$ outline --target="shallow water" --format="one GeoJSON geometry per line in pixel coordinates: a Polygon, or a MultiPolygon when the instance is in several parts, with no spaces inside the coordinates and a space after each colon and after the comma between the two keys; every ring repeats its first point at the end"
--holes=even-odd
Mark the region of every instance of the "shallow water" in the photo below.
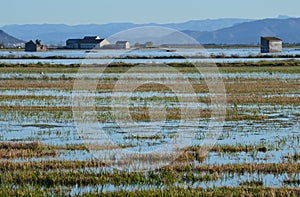
{"type": "MultiPolygon", "coordinates": [[[[191,111],[197,109],[205,110],[211,106],[206,103],[176,102],[176,96],[173,92],[142,91],[127,92],[123,89],[113,93],[100,90],[93,94],[96,107],[107,107],[95,112],[98,122],[86,121],[86,134],[84,139],[77,124],[74,120],[73,110],[59,110],[59,107],[72,107],[72,98],[74,91],[69,89],[16,89],[12,87],[8,89],[0,89],[0,105],[3,109],[0,113],[0,141],[6,141],[19,142],[38,141],[44,144],[58,145],[92,143],[100,141],[97,129],[102,129],[111,139],[114,144],[131,146],[123,149],[133,152],[146,152],[162,146],[173,139],[176,134],[182,132],[194,132],[194,137],[190,145],[202,146],[208,130],[208,126],[211,117],[192,119],[158,119],[129,122],[123,119],[116,120],[115,114],[123,114],[129,107],[155,109],[155,113],[163,113],[168,109],[175,110],[184,107],[191,111]],[[129,137],[141,132],[162,135],[164,138],[154,139],[138,139],[129,137]],[[53,107],[53,110],[35,110],[35,107],[53,107]],[[25,109],[6,108],[9,106],[27,107],[25,109]],[[108,109],[112,104],[112,97],[116,100],[112,109],[108,109]],[[123,102],[130,100],[130,106],[123,102]],[[21,97],[23,96],[37,96],[35,97],[21,97]],[[17,96],[15,97],[7,97],[3,96],[17,96]]],[[[236,102],[226,104],[228,112],[236,111],[238,115],[265,116],[261,119],[230,119],[225,121],[221,132],[216,141],[215,145],[224,146],[228,145],[237,146],[266,147],[266,151],[255,150],[247,152],[209,152],[203,162],[193,161],[190,165],[213,165],[255,163],[285,163],[290,162],[288,156],[300,152],[300,103],[286,104],[272,104],[264,103],[244,104],[236,102]]],[[[189,187],[239,186],[242,182],[254,180],[258,181],[263,180],[264,186],[279,187],[292,187],[296,185],[285,185],[282,181],[293,175],[284,174],[280,175],[256,173],[252,174],[246,173],[242,175],[222,173],[217,181],[198,182],[194,184],[183,183],[184,187],[189,187]]],[[[222,78],[230,81],[224,83],[238,83],[246,79],[250,82],[257,83],[261,80],[276,80],[284,83],[299,84],[300,80],[299,74],[256,72],[249,72],[245,73],[221,73],[222,78]]],[[[14,162],[56,160],[67,161],[98,159],[90,151],[82,150],[67,151],[58,149],[56,157],[22,158],[13,159],[14,162]]],[[[115,186],[109,183],[108,185],[80,187],[75,185],[71,187],[71,194],[82,194],[86,192],[98,190],[107,191],[130,190],[155,188],[155,186],[141,185],[129,185],[115,186]]],[[[137,74],[127,74],[128,80],[134,81],[138,78],[147,81],[158,81],[162,79],[168,79],[169,83],[180,84],[181,78],[175,73],[149,73],[137,74]]],[[[15,73],[0,73],[0,79],[21,80],[30,80],[41,83],[44,78],[38,73],[15,73]]],[[[258,97],[265,98],[283,97],[299,99],[300,93],[296,88],[294,92],[264,92],[258,93],[258,97]]],[[[113,84],[122,75],[114,73],[97,74],[93,73],[86,76],[93,79],[100,79],[99,83],[113,84]]],[[[45,73],[49,82],[61,80],[67,81],[76,78],[76,73],[45,73]]],[[[197,73],[187,73],[183,75],[193,84],[205,84],[204,77],[197,73]]],[[[211,93],[201,93],[179,92],[177,96],[188,98],[194,97],[201,98],[211,98],[211,93]]],[[[130,111],[134,114],[142,114],[143,110],[137,109],[130,111]]],[[[104,168],[88,169],[84,170],[100,171],[104,168]]],[[[249,96],[243,93],[235,96],[249,96]]],[[[297,172],[293,176],[300,178],[297,172]]],[[[296,160],[292,163],[299,163],[300,160],[296,160]]]]}
{"type": "MultiPolygon", "coordinates": [[[[280,175],[267,174],[263,174],[253,173],[254,174],[245,173],[244,175],[232,174],[225,174],[220,178],[216,181],[209,181],[197,182],[193,184],[189,183],[176,183],[172,186],[187,188],[203,188],[226,187],[237,187],[246,183],[244,182],[257,181],[255,182],[261,181],[265,187],[272,187],[277,188],[281,187],[290,188],[297,187],[297,185],[288,185],[283,182],[290,175],[286,174],[280,175]]],[[[102,192],[123,191],[147,190],[154,189],[152,190],[159,189],[163,189],[165,186],[143,185],[124,185],[118,186],[110,184],[105,185],[91,186],[79,186],[77,185],[71,188],[70,195],[82,195],[89,192],[102,192]]],[[[299,178],[300,174],[294,175],[299,178]]],[[[258,187],[255,184],[254,187],[258,187]]]]}
{"type": "MultiPolygon", "coordinates": [[[[0,51],[0,56],[13,56],[20,57],[24,56],[28,57],[33,56],[41,57],[58,56],[63,56],[67,58],[83,58],[87,56],[92,57],[96,57],[101,58],[108,57],[113,58],[121,56],[168,56],[181,55],[186,57],[204,55],[221,55],[230,56],[234,55],[241,56],[257,55],[261,55],[260,48],[228,48],[198,49],[176,48],[174,52],[168,52],[163,48],[159,49],[143,50],[96,50],[92,52],[89,52],[85,50],[56,50],[44,52],[35,52],[13,51],[0,51]]],[[[278,55],[300,55],[300,50],[293,48],[284,48],[282,53],[275,53],[278,55]]]]}
{"type": "MultiPolygon", "coordinates": [[[[300,80],[299,78],[299,74],[287,73],[275,73],[263,72],[255,73],[251,72],[247,73],[217,73],[218,71],[217,69],[215,73],[211,74],[191,73],[153,73],[149,72],[145,73],[126,73],[122,74],[110,73],[91,73],[87,74],[77,73],[44,73],[43,75],[39,73],[22,74],[14,73],[0,73],[0,79],[13,79],[24,80],[28,79],[45,80],[60,80],[79,79],[83,78],[90,79],[96,79],[103,80],[98,82],[106,82],[105,80],[114,79],[141,80],[148,80],[152,81],[157,80],[168,80],[168,83],[184,83],[183,79],[195,80],[199,83],[206,78],[220,77],[222,79],[279,79],[283,80],[294,79],[300,80]]],[[[193,81],[190,82],[193,83],[193,81]]]]}
{"type": "MultiPolygon", "coordinates": [[[[219,63],[227,63],[246,62],[250,62],[257,63],[257,62],[270,60],[270,58],[225,58],[209,59],[199,58],[187,59],[189,58],[183,59],[179,59],[173,58],[167,59],[124,59],[113,58],[109,59],[0,59],[0,63],[13,64],[60,64],[64,65],[79,64],[85,65],[86,64],[101,64],[108,65],[113,62],[118,63],[139,64],[137,63],[146,64],[159,63],[163,64],[174,63],[205,63],[219,63]]],[[[272,58],[271,61],[283,61],[300,60],[300,58],[272,58]]]]}

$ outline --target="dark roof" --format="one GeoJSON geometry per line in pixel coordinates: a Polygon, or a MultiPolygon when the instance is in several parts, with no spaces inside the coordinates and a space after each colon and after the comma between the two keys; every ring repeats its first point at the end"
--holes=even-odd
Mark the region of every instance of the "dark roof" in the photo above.
{"type": "Polygon", "coordinates": [[[80,42],[78,43],[93,43],[97,44],[102,42],[104,39],[93,39],[95,40],[89,39],[83,39],[78,41],[80,42]]]}
{"type": "Polygon", "coordinates": [[[66,41],[80,41],[82,39],[69,39],[66,41]]]}
{"type": "Polygon", "coordinates": [[[28,42],[24,44],[36,44],[31,40],[28,42]]]}
{"type": "Polygon", "coordinates": [[[260,37],[263,39],[271,41],[283,41],[281,39],[274,37],[260,37]]]}
{"type": "Polygon", "coordinates": [[[69,39],[68,38],[67,43],[73,44],[76,43],[80,44],[78,43],[84,43],[97,44],[101,43],[104,39],[101,39],[97,36],[86,36],[82,39],[69,39]]]}
{"type": "Polygon", "coordinates": [[[101,39],[97,36],[86,36],[82,39],[85,40],[98,40],[101,39]]]}
{"type": "Polygon", "coordinates": [[[116,44],[124,44],[128,43],[128,41],[117,41],[116,44]]]}

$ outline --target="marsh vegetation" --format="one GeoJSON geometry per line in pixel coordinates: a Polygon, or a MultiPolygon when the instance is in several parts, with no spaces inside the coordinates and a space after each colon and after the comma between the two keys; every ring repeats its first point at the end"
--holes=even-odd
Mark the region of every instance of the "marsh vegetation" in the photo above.
{"type": "MultiPolygon", "coordinates": [[[[186,103],[180,103],[189,109],[190,117],[199,120],[197,124],[188,122],[183,129],[196,128],[197,134],[192,145],[186,148],[171,165],[145,172],[124,171],[111,168],[108,164],[95,158],[78,132],[74,121],[72,103],[72,92],[79,65],[61,65],[39,64],[14,65],[0,64],[0,172],[1,178],[0,195],[21,195],[42,196],[46,194],[67,195],[80,195],[84,194],[106,196],[118,195],[141,196],[147,195],[186,196],[202,195],[206,196],[233,195],[300,196],[300,174],[300,105],[300,67],[297,61],[280,61],[258,63],[223,63],[217,64],[225,85],[227,101],[225,121],[223,130],[214,147],[206,154],[201,154],[202,144],[212,112],[210,105],[211,100],[208,87],[203,77],[190,63],[172,63],[171,66],[186,76],[195,91],[197,102],[193,103],[191,94],[183,92],[178,95],[185,98],[186,103]]],[[[86,66],[86,71],[91,74],[91,80],[100,80],[92,97],[95,104],[96,118],[108,135],[114,136],[115,145],[105,146],[93,146],[96,150],[133,149],[138,147],[165,143],[175,136],[173,129],[181,119],[179,101],[171,90],[156,84],[150,84],[139,87],[133,92],[114,88],[120,74],[126,72],[136,64],[113,63],[101,75],[97,75],[95,66],[86,66]],[[129,109],[134,120],[138,123],[138,127],[131,126],[130,131],[137,132],[141,129],[156,134],[149,136],[136,136],[125,132],[114,124],[115,118],[112,112],[122,113],[129,109]],[[118,105],[112,106],[111,101],[113,95],[118,105]],[[158,131],[160,120],[164,122],[163,127],[158,131]],[[123,103],[130,97],[129,107],[123,103]],[[165,109],[165,114],[158,113],[165,109]]],[[[140,76],[150,81],[164,77],[173,85],[181,86],[180,81],[171,73],[152,72],[150,68],[148,71],[142,70],[140,76]]],[[[85,142],[94,141],[87,138],[85,142]]]]}

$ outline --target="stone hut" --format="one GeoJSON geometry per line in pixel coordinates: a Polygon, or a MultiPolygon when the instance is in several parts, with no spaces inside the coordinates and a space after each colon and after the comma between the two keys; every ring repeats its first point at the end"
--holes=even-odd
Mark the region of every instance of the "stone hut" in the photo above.
{"type": "Polygon", "coordinates": [[[282,52],[282,40],[278,38],[274,37],[261,37],[261,53],[269,53],[278,52],[282,52]]]}

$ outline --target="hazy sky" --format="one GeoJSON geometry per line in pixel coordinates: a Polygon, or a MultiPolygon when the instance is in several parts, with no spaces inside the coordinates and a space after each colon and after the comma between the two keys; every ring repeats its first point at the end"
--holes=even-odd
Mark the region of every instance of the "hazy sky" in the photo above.
{"type": "Polygon", "coordinates": [[[295,17],[300,17],[300,1],[298,0],[215,0],[125,0],[34,0],[0,0],[1,4],[0,19],[0,26],[11,24],[40,24],[44,23],[77,24],[88,24],[92,23],[99,24],[114,22],[122,22],[145,23],[153,22],[160,23],[181,22],[198,19],[231,18],[252,18],[256,19],[263,18],[272,18],[281,15],[287,15],[295,17]]]}

